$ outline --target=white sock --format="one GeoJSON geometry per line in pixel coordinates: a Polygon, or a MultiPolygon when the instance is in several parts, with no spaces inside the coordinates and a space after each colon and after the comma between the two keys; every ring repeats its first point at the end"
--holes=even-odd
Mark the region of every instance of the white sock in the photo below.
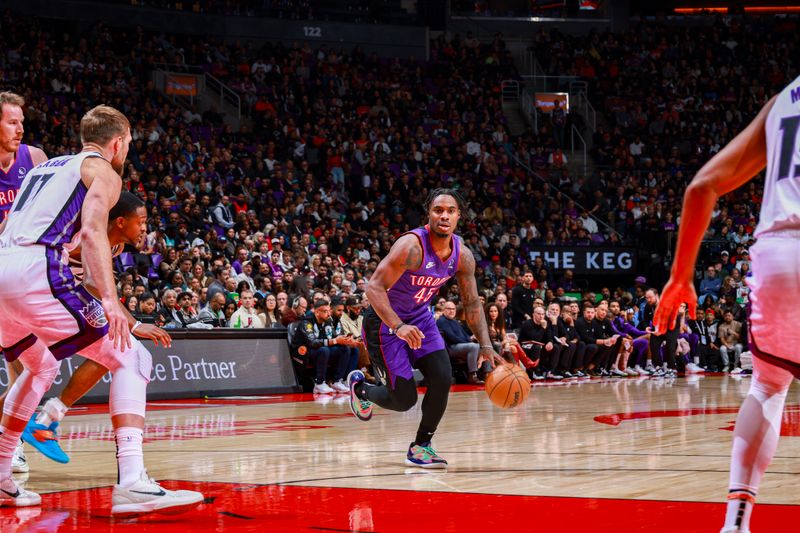
{"type": "Polygon", "coordinates": [[[143,440],[143,430],[138,428],[130,427],[121,427],[114,430],[117,449],[118,473],[118,484],[122,487],[126,487],[131,485],[139,479],[144,468],[142,444],[143,440]]]}
{"type": "Polygon", "coordinates": [[[749,531],[749,523],[755,501],[754,496],[748,493],[738,492],[730,495],[728,500],[724,527],[735,527],[737,531],[749,531]],[[735,496],[732,499],[730,496],[735,496]]]}
{"type": "Polygon", "coordinates": [[[58,397],[53,397],[46,402],[36,419],[36,423],[43,425],[47,427],[54,422],[60,422],[64,417],[69,409],[58,397]]]}
{"type": "Polygon", "coordinates": [[[11,477],[12,461],[14,452],[20,439],[21,432],[15,432],[8,430],[4,427],[0,427],[0,480],[1,480],[11,477]]]}
{"type": "Polygon", "coordinates": [[[699,366],[700,360],[699,356],[695,356],[693,359],[694,364],[698,366],[699,366]]]}

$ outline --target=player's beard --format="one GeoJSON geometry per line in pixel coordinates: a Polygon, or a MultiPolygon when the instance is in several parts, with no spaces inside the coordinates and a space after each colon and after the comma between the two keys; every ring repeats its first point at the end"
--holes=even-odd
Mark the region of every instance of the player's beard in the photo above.
{"type": "Polygon", "coordinates": [[[0,151],[11,153],[16,153],[23,139],[11,138],[0,141],[0,151]]]}

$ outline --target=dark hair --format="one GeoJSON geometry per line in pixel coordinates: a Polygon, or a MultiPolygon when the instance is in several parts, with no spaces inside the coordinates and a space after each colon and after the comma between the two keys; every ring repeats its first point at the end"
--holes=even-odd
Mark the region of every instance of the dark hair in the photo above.
{"type": "Polygon", "coordinates": [[[140,304],[145,301],[154,300],[156,299],[154,294],[151,292],[143,292],[139,297],[139,302],[140,304]]]}
{"type": "Polygon", "coordinates": [[[122,191],[119,198],[118,202],[113,206],[109,212],[109,221],[114,220],[120,217],[127,217],[134,214],[137,209],[145,205],[145,204],[139,197],[132,193],[127,191],[122,191]]]}
{"type": "Polygon", "coordinates": [[[437,197],[445,195],[453,197],[457,204],[459,211],[461,211],[462,215],[466,212],[467,206],[466,201],[458,190],[450,188],[436,188],[429,193],[424,205],[426,213],[429,212],[433,203],[437,197]]]}

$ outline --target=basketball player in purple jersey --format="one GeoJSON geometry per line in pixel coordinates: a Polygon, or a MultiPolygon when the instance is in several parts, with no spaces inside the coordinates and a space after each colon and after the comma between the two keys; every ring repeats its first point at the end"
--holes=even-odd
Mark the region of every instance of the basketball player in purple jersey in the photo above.
{"type": "MultiPolygon", "coordinates": [[[[27,172],[35,166],[49,159],[41,149],[21,143],[24,133],[24,115],[22,109],[26,102],[23,97],[11,92],[0,92],[0,224],[4,221],[22,182],[27,172]]],[[[6,363],[8,378],[8,386],[0,398],[4,398],[19,374],[23,371],[21,363],[16,362],[12,364],[6,363]]],[[[14,457],[14,472],[28,472],[28,465],[20,442],[14,457]]]]}
{"type": "Polygon", "coordinates": [[[406,465],[427,468],[446,468],[447,462],[431,447],[431,440],[446,409],[452,374],[449,356],[430,309],[430,301],[453,275],[457,280],[468,325],[480,343],[479,364],[487,359],[491,364],[504,362],[492,347],[484,314],[478,296],[475,275],[475,260],[471,252],[454,233],[465,204],[457,190],[435,189],[429,196],[425,206],[429,216],[428,225],[405,234],[396,241],[369,281],[366,292],[371,306],[365,314],[363,336],[376,374],[383,384],[378,386],[367,384],[360,370],[352,371],[348,377],[351,409],[357,418],[364,421],[371,419],[372,403],[393,411],[407,411],[417,404],[417,392],[412,368],[420,369],[427,383],[427,391],[422,403],[422,419],[415,439],[408,448],[406,465]]]}

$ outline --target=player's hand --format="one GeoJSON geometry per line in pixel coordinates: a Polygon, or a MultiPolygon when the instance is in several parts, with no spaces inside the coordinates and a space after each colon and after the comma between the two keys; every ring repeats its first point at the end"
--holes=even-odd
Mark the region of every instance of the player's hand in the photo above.
{"type": "Polygon", "coordinates": [[[488,361],[491,366],[493,370],[496,365],[508,364],[506,360],[502,357],[492,348],[483,348],[479,351],[479,355],[477,363],[479,369],[483,363],[488,361]]]}
{"type": "Polygon", "coordinates": [[[553,348],[553,344],[552,342],[548,342],[545,346],[545,351],[551,351],[553,348]]]}
{"type": "Polygon", "coordinates": [[[166,348],[171,347],[171,337],[168,332],[152,324],[141,324],[132,334],[139,338],[148,339],[152,340],[156,346],[160,345],[166,348]]]}
{"type": "Polygon", "coordinates": [[[697,297],[693,283],[678,281],[671,279],[665,287],[654,316],[653,322],[656,335],[663,335],[669,330],[674,328],[681,304],[686,303],[689,316],[692,319],[696,319],[696,315],[697,297]]]}
{"type": "Polygon", "coordinates": [[[421,330],[415,326],[407,324],[403,324],[395,333],[397,337],[398,337],[405,341],[411,349],[416,350],[422,347],[422,341],[425,337],[421,330]]]}
{"type": "Polygon", "coordinates": [[[122,350],[126,350],[131,347],[130,328],[127,317],[123,310],[121,302],[118,299],[114,298],[110,300],[102,300],[102,306],[108,322],[108,334],[109,338],[114,344],[115,348],[122,350]]]}

